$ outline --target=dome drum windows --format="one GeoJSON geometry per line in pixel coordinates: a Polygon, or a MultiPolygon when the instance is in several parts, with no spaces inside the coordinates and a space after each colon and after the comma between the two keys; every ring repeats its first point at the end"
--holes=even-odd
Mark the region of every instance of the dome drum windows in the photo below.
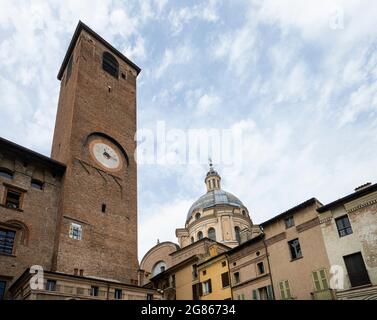
{"type": "Polygon", "coordinates": [[[216,241],[216,233],[215,229],[211,227],[211,228],[208,229],[208,238],[211,240],[216,241]]]}
{"type": "Polygon", "coordinates": [[[119,73],[119,64],[115,57],[111,54],[109,52],[105,52],[103,53],[102,62],[102,68],[108,73],[114,77],[118,79],[119,73]]]}
{"type": "Polygon", "coordinates": [[[199,240],[203,239],[203,234],[200,230],[197,235],[197,239],[199,240]]]}

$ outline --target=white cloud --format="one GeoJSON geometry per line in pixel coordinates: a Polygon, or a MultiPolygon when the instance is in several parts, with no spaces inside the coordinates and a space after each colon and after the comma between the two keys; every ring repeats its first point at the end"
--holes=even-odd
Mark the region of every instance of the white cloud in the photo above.
{"type": "Polygon", "coordinates": [[[202,116],[206,114],[210,113],[215,110],[219,107],[222,101],[220,97],[214,94],[209,93],[209,94],[206,93],[199,98],[198,103],[196,108],[196,112],[197,114],[202,116]]]}

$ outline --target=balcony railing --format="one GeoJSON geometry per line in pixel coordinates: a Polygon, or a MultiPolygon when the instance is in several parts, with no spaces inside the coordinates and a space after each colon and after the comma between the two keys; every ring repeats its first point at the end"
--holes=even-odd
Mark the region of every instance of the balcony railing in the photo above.
{"type": "Polygon", "coordinates": [[[331,289],[328,289],[324,290],[311,292],[312,299],[315,300],[334,300],[335,298],[335,296],[332,290],[331,289]]]}

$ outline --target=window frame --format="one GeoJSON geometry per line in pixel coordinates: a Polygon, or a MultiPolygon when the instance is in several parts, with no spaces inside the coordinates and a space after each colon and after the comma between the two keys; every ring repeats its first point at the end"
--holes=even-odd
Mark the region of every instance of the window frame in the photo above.
{"type": "Polygon", "coordinates": [[[298,237],[287,242],[288,244],[289,249],[291,258],[291,261],[294,261],[303,258],[303,255],[301,245],[298,237]],[[297,250],[290,244],[297,240],[298,244],[300,255],[297,255],[297,250]],[[293,256],[293,252],[292,249],[296,250],[295,251],[296,257],[293,256]]]}
{"type": "Polygon", "coordinates": [[[122,289],[116,288],[115,287],[114,294],[114,299],[117,300],[122,300],[123,296],[123,292],[122,289]],[[119,295],[120,292],[120,297],[119,295]]]}
{"type": "Polygon", "coordinates": [[[321,268],[321,269],[313,271],[312,272],[312,278],[314,286],[314,291],[317,292],[324,291],[329,289],[329,284],[326,270],[325,268],[321,268]],[[322,272],[323,274],[320,273],[322,272]],[[318,283],[318,287],[317,285],[318,283]]]}
{"type": "MultiPolygon", "coordinates": [[[[5,227],[4,227],[0,225],[0,231],[13,232],[14,234],[12,245],[12,249],[11,253],[3,251],[0,251],[0,255],[14,256],[16,251],[15,249],[18,237],[18,233],[16,232],[19,231],[13,228],[5,227]]],[[[6,237],[5,238],[6,240],[6,237]]]]}
{"type": "Polygon", "coordinates": [[[230,285],[230,281],[229,272],[225,272],[221,274],[221,279],[222,287],[223,289],[229,287],[230,285]]]}
{"type": "Polygon", "coordinates": [[[105,72],[109,74],[113,77],[117,79],[119,79],[119,63],[115,56],[109,52],[108,51],[104,51],[102,55],[102,68],[105,72]]]}
{"type": "Polygon", "coordinates": [[[347,214],[346,214],[339,217],[335,218],[335,224],[337,228],[338,234],[340,238],[343,237],[353,234],[353,231],[351,223],[347,214]],[[348,223],[348,226],[345,226],[343,222],[345,220],[345,218],[348,223]],[[341,222],[343,225],[341,229],[338,223],[339,222],[341,222]],[[345,233],[346,234],[342,234],[343,231],[345,231],[345,233]],[[346,231],[344,230],[348,230],[346,231]]]}
{"type": "Polygon", "coordinates": [[[99,296],[99,286],[91,286],[90,292],[90,296],[94,296],[95,297],[99,296]]]}
{"type": "Polygon", "coordinates": [[[44,189],[44,183],[41,181],[37,179],[31,179],[31,180],[30,184],[32,189],[43,191],[44,189]],[[39,187],[36,187],[37,186],[39,187]]]}
{"type": "Polygon", "coordinates": [[[261,261],[257,263],[256,262],[257,272],[258,270],[258,275],[262,275],[266,273],[265,266],[264,267],[264,263],[265,262],[261,261]],[[260,267],[261,265],[261,269],[260,267]]]}
{"type": "Polygon", "coordinates": [[[289,280],[283,280],[279,282],[279,288],[281,299],[282,300],[287,300],[292,299],[292,292],[290,286],[289,280]]]}
{"type": "Polygon", "coordinates": [[[239,284],[241,281],[240,272],[238,271],[236,272],[234,272],[233,275],[234,280],[235,284],[239,284]]]}
{"type": "Polygon", "coordinates": [[[26,192],[26,190],[10,185],[4,183],[5,188],[4,193],[2,205],[7,208],[13,210],[19,211],[23,211],[22,207],[23,209],[24,196],[26,192]],[[8,193],[11,192],[16,193],[20,195],[18,202],[18,207],[14,208],[10,206],[7,205],[8,199],[8,193]]]}
{"type": "Polygon", "coordinates": [[[7,288],[7,281],[3,279],[0,279],[0,289],[3,288],[3,291],[0,290],[0,302],[2,299],[3,301],[5,297],[5,293],[7,288]]]}
{"type": "Polygon", "coordinates": [[[212,293],[212,288],[211,279],[207,279],[209,280],[205,280],[202,284],[203,284],[203,291],[202,289],[203,295],[208,295],[212,293]]]}
{"type": "Polygon", "coordinates": [[[71,222],[70,225],[69,234],[69,238],[70,238],[74,240],[78,240],[78,241],[82,240],[83,236],[83,230],[82,225],[81,225],[77,223],[71,222]],[[79,232],[76,234],[74,233],[79,232]]]}
{"type": "Polygon", "coordinates": [[[210,227],[207,232],[208,238],[211,240],[216,241],[216,231],[214,227],[210,227]],[[210,233],[211,231],[212,235],[210,237],[210,233]],[[214,235],[214,239],[213,237],[214,235]]]}
{"type": "Polygon", "coordinates": [[[291,227],[295,226],[294,216],[292,215],[289,216],[284,219],[285,227],[287,229],[291,228],[291,227]]]}
{"type": "Polygon", "coordinates": [[[47,279],[46,281],[45,290],[48,291],[54,292],[56,291],[57,281],[53,279],[47,279]]]}
{"type": "Polygon", "coordinates": [[[0,177],[11,180],[14,178],[14,172],[11,170],[7,168],[3,167],[1,167],[0,170],[0,177]]]}

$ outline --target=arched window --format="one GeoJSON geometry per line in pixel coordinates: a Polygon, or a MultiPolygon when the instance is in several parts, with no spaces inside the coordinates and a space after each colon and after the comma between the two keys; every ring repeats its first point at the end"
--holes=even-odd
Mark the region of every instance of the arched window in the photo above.
{"type": "Polygon", "coordinates": [[[198,211],[195,215],[195,219],[198,220],[201,216],[201,215],[198,211]]]}
{"type": "Polygon", "coordinates": [[[210,228],[208,231],[208,238],[214,241],[216,241],[216,232],[214,228],[210,228]]]}
{"type": "Polygon", "coordinates": [[[111,75],[116,78],[118,78],[119,72],[119,64],[114,56],[108,52],[104,52],[103,54],[102,65],[103,69],[111,75]]]}
{"type": "Polygon", "coordinates": [[[244,210],[242,210],[242,215],[245,216],[246,216],[246,211],[244,210]]]}
{"type": "Polygon", "coordinates": [[[13,172],[11,170],[4,168],[0,168],[0,176],[3,177],[10,179],[14,178],[13,177],[13,172]]]}
{"type": "Polygon", "coordinates": [[[191,243],[194,243],[194,237],[191,237],[191,243]]]}
{"type": "Polygon", "coordinates": [[[197,235],[198,240],[201,240],[203,238],[203,234],[200,230],[197,235]]]}
{"type": "Polygon", "coordinates": [[[158,262],[157,262],[154,266],[152,270],[152,276],[154,276],[166,270],[166,263],[164,261],[160,261],[158,262]]]}
{"type": "Polygon", "coordinates": [[[240,229],[237,225],[235,228],[235,233],[237,242],[240,244],[241,240],[240,233],[240,229]]]}

